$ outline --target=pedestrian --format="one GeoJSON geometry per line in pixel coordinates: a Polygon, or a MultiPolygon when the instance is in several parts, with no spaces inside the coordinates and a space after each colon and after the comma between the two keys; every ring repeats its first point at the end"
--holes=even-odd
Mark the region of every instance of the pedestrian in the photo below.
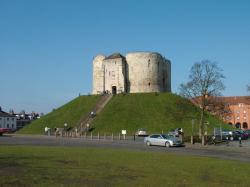
{"type": "Polygon", "coordinates": [[[89,123],[87,123],[86,126],[86,130],[88,133],[89,129],[89,123]]]}
{"type": "Polygon", "coordinates": [[[44,130],[45,131],[45,135],[47,135],[49,128],[46,126],[44,130]]]}
{"type": "Polygon", "coordinates": [[[47,129],[48,136],[50,136],[50,130],[52,129],[48,128],[47,129]]]}

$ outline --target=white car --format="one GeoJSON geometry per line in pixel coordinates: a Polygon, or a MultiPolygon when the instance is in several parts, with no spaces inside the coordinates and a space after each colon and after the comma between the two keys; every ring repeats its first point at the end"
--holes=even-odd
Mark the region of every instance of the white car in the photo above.
{"type": "Polygon", "coordinates": [[[183,143],[179,140],[177,138],[171,137],[167,135],[161,134],[153,134],[149,136],[144,138],[144,143],[149,146],[154,145],[169,147],[179,146],[183,146],[183,143]]]}
{"type": "Polygon", "coordinates": [[[148,134],[145,129],[138,129],[135,134],[137,136],[148,136],[148,134]]]}

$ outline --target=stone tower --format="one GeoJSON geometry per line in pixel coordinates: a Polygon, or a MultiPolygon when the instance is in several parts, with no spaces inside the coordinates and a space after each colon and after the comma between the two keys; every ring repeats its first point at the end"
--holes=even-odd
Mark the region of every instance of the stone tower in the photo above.
{"type": "Polygon", "coordinates": [[[163,57],[159,53],[151,52],[134,52],[128,53],[125,57],[118,53],[115,53],[107,57],[100,55],[96,56],[93,61],[93,94],[99,94],[104,92],[113,93],[113,94],[126,92],[127,93],[154,92],[171,92],[171,62],[163,57]]]}

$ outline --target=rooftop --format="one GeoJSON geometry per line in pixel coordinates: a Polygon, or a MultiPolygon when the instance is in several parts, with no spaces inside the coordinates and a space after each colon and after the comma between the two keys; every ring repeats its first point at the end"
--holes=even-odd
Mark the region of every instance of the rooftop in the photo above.
{"type": "Polygon", "coordinates": [[[250,96],[234,96],[230,97],[222,97],[224,101],[224,102],[232,104],[236,104],[240,103],[249,104],[250,106],[250,96]]]}
{"type": "Polygon", "coordinates": [[[15,116],[7,113],[3,111],[0,111],[0,117],[15,117],[15,116]]]}
{"type": "Polygon", "coordinates": [[[119,53],[113,53],[113,54],[105,58],[104,60],[113,59],[122,58],[126,58],[119,53]]]}

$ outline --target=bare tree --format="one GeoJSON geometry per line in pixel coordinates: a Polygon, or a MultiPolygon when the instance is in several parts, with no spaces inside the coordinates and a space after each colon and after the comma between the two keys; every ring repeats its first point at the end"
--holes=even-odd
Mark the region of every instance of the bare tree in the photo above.
{"type": "Polygon", "coordinates": [[[232,114],[232,112],[229,106],[225,101],[223,97],[208,97],[207,102],[206,110],[210,113],[218,117],[223,120],[224,120],[227,116],[232,114]]]}
{"type": "Polygon", "coordinates": [[[195,63],[191,68],[189,77],[189,81],[185,84],[181,84],[180,87],[180,95],[190,99],[197,100],[197,103],[199,103],[201,109],[199,133],[202,140],[202,145],[205,145],[204,130],[204,116],[206,109],[206,107],[208,104],[207,100],[208,96],[217,96],[221,95],[221,91],[225,89],[225,87],[222,81],[223,78],[225,78],[223,74],[222,73],[222,69],[218,67],[217,63],[216,62],[212,62],[208,60],[203,60],[203,61],[195,63]]]}

